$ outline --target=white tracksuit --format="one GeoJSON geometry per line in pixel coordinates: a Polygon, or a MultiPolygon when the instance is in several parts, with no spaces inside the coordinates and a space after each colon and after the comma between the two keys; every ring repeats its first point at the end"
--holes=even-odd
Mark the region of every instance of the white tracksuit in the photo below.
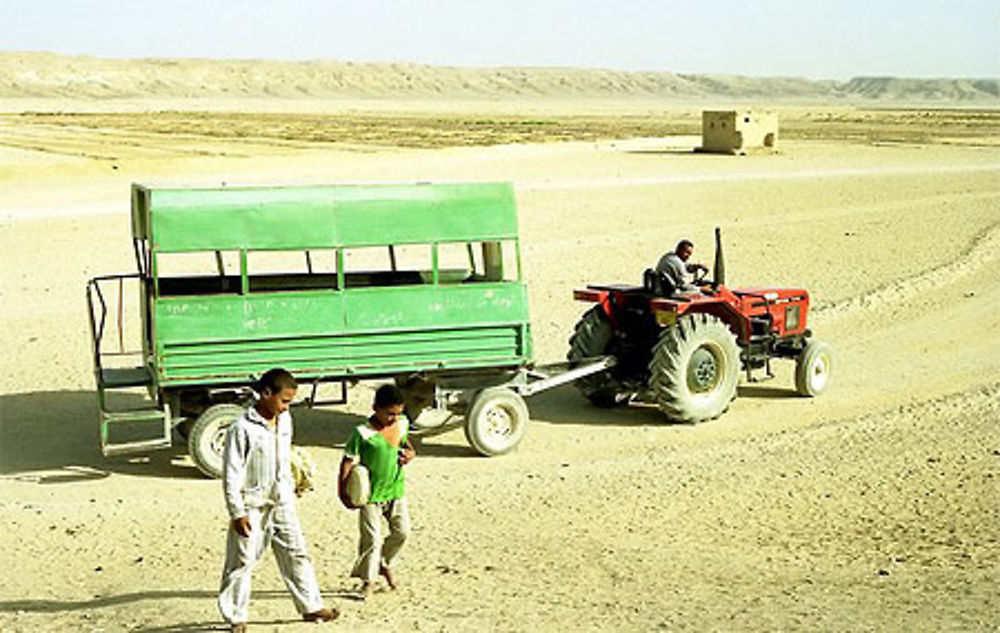
{"type": "Polygon", "coordinates": [[[270,426],[252,405],[243,416],[232,423],[226,435],[223,462],[223,486],[227,508],[231,519],[248,516],[252,527],[249,537],[240,536],[230,523],[227,538],[226,558],[218,601],[220,612],[227,623],[247,622],[252,570],[269,544],[272,548],[282,577],[291,593],[297,610],[303,614],[317,611],[324,606],[295,508],[294,486],[290,464],[292,429],[291,415],[286,411],[279,415],[275,427],[270,426]]]}

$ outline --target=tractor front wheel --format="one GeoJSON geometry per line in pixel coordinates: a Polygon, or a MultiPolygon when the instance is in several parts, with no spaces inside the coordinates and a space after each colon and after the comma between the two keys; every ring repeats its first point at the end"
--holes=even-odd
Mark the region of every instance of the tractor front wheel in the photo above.
{"type": "Polygon", "coordinates": [[[197,468],[208,477],[217,478],[222,477],[223,455],[226,433],[230,425],[244,413],[244,408],[235,404],[216,404],[208,408],[198,417],[190,431],[188,438],[188,452],[197,468]]]}
{"type": "Polygon", "coordinates": [[[485,456],[498,456],[509,452],[515,448],[525,435],[529,420],[529,412],[522,397],[510,389],[503,387],[485,388],[477,394],[466,417],[465,434],[469,443],[476,451],[485,456]]]}
{"type": "Polygon", "coordinates": [[[817,396],[827,388],[830,380],[833,367],[833,355],[832,348],[824,342],[812,340],[805,346],[796,359],[796,368],[795,372],[796,390],[800,395],[808,397],[817,396]]]}
{"type": "Polygon", "coordinates": [[[670,418],[680,422],[695,423],[713,419],[725,412],[736,394],[739,376],[739,352],[734,335],[724,323],[716,317],[705,314],[693,314],[680,317],[676,324],[664,330],[654,348],[650,366],[650,388],[652,397],[658,408],[670,418]]]}
{"type": "MultiPolygon", "coordinates": [[[[613,355],[614,328],[600,306],[593,306],[576,324],[574,333],[571,337],[569,343],[570,348],[566,358],[570,361],[575,361],[596,356],[613,355]]],[[[593,404],[599,407],[608,408],[626,405],[634,394],[607,370],[576,380],[575,384],[584,396],[593,404]]]]}

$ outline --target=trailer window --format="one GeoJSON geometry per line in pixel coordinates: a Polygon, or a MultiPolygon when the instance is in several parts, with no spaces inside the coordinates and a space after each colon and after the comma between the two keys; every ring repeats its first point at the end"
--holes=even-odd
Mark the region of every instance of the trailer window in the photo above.
{"type": "Polygon", "coordinates": [[[462,242],[460,243],[444,243],[438,244],[438,254],[439,282],[443,284],[462,283],[472,278],[476,270],[482,271],[482,253],[478,246],[470,243],[462,242]]]}
{"type": "Polygon", "coordinates": [[[439,244],[439,267],[442,271],[440,283],[517,281],[519,266],[516,241],[512,240],[439,244]]]}
{"type": "Polygon", "coordinates": [[[520,279],[520,263],[518,250],[516,241],[512,240],[507,240],[500,243],[502,255],[502,262],[501,279],[507,281],[516,281],[520,279]]]}
{"type": "Polygon", "coordinates": [[[404,245],[348,248],[344,250],[345,285],[349,287],[409,285],[432,283],[432,252],[430,244],[417,245],[404,245]]]}
{"type": "Polygon", "coordinates": [[[308,290],[328,290],[337,288],[336,253],[335,249],[320,249],[316,250],[247,251],[247,272],[249,292],[303,291],[308,290]]]}
{"type": "Polygon", "coordinates": [[[241,288],[240,277],[240,251],[199,251],[186,253],[159,253],[155,255],[155,270],[160,296],[168,296],[239,293],[241,288]]]}

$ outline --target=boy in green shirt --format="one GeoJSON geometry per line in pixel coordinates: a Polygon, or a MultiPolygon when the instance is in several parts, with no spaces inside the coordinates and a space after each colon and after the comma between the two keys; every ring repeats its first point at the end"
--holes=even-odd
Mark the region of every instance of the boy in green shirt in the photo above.
{"type": "Polygon", "coordinates": [[[372,595],[378,574],[385,578],[390,588],[395,589],[397,585],[392,569],[392,564],[410,533],[410,521],[405,495],[404,466],[414,458],[415,452],[408,439],[408,421],[402,414],[404,401],[402,391],[394,384],[384,384],[376,391],[373,414],[366,423],[355,428],[346,444],[338,479],[338,490],[341,501],[350,509],[355,509],[346,493],[345,482],[354,464],[359,462],[367,468],[370,476],[371,492],[368,502],[359,508],[359,529],[360,535],[358,553],[351,575],[362,580],[362,597],[366,599],[372,595]],[[382,540],[383,516],[388,524],[389,532],[382,540]]]}

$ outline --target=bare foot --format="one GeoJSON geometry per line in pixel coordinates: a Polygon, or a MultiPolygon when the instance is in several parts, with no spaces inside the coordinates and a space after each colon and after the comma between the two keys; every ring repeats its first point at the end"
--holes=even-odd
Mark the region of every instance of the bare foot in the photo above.
{"type": "Polygon", "coordinates": [[[390,568],[389,568],[384,565],[380,567],[379,573],[384,577],[388,584],[391,589],[397,589],[398,586],[395,578],[390,568]]]}
{"type": "Polygon", "coordinates": [[[374,591],[374,584],[370,581],[364,581],[361,586],[360,593],[361,599],[366,601],[370,599],[373,595],[374,591]]]}
{"type": "Polygon", "coordinates": [[[336,609],[322,608],[319,610],[314,612],[303,614],[302,619],[307,622],[323,622],[335,620],[339,615],[339,613],[336,609]]]}

